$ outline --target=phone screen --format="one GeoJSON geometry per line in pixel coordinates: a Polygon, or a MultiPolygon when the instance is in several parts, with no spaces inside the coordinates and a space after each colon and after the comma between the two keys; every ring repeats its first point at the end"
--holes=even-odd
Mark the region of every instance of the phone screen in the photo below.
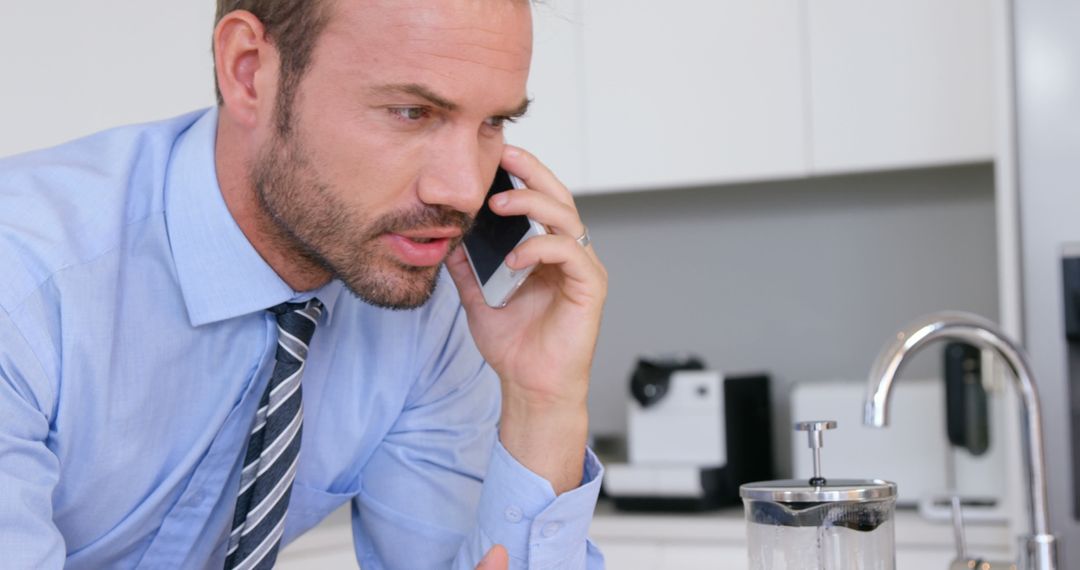
{"type": "Polygon", "coordinates": [[[500,167],[497,172],[483,205],[476,217],[474,226],[464,240],[481,285],[485,284],[510,252],[518,243],[530,227],[527,217],[522,215],[505,217],[497,215],[489,208],[488,201],[496,193],[512,189],[513,184],[508,173],[500,167]]]}

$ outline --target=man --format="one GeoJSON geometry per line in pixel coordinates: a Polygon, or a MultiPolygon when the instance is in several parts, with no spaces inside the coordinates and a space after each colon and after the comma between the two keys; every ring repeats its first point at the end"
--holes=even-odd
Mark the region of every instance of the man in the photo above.
{"type": "Polygon", "coordinates": [[[219,107],[155,124],[113,130],[53,149],[0,160],[0,525],[4,568],[263,568],[272,566],[279,548],[351,499],[357,554],[362,568],[461,568],[509,566],[539,568],[600,567],[603,559],[585,537],[602,470],[586,447],[588,377],[607,281],[567,189],[529,153],[503,143],[502,126],[525,112],[531,44],[530,5],[524,0],[220,0],[213,39],[219,107]],[[541,265],[504,310],[486,307],[459,244],[499,164],[525,181],[528,188],[504,193],[490,205],[499,214],[526,214],[552,230],[519,246],[506,260],[512,268],[541,265]]]}

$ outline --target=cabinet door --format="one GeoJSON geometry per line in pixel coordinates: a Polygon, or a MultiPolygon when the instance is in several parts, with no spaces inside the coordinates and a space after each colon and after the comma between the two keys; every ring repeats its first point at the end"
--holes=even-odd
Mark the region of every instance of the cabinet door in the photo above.
{"type": "Polygon", "coordinates": [[[660,570],[663,556],[664,544],[646,539],[632,541],[619,538],[606,539],[593,537],[594,541],[603,554],[606,568],[625,570],[660,570]]]}
{"type": "Polygon", "coordinates": [[[812,136],[812,170],[822,173],[988,160],[993,159],[992,104],[992,4],[984,0],[895,0],[874,3],[861,0],[802,0],[806,8],[812,136]]]}
{"type": "Polygon", "coordinates": [[[672,543],[665,545],[663,560],[659,568],[666,570],[747,570],[749,566],[748,553],[745,545],[739,545],[704,543],[672,543]]]}
{"type": "Polygon", "coordinates": [[[789,0],[667,0],[587,0],[583,6],[584,99],[586,176],[590,190],[625,190],[801,176],[806,173],[799,3],[789,0]]]}
{"type": "Polygon", "coordinates": [[[534,154],[550,168],[571,191],[579,191],[584,185],[583,127],[581,113],[581,0],[548,0],[535,4],[533,9],[534,37],[533,57],[529,81],[529,95],[532,101],[528,115],[519,122],[507,128],[507,142],[525,148],[534,154]]]}

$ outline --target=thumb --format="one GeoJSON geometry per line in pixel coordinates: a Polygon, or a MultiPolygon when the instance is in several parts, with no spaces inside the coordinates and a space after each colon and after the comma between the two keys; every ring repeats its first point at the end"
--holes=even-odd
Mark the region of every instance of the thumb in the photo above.
{"type": "Polygon", "coordinates": [[[476,570],[507,570],[509,561],[506,549],[501,545],[495,545],[487,553],[476,568],[476,570]]]}
{"type": "Polygon", "coordinates": [[[446,261],[446,266],[454,283],[458,290],[461,302],[468,309],[473,309],[484,304],[482,291],[471,269],[462,244],[457,247],[448,257],[446,261]]]}

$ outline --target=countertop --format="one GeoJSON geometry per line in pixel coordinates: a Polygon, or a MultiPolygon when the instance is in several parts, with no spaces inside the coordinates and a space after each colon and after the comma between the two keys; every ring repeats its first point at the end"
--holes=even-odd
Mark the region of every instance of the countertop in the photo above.
{"type": "MultiPolygon", "coordinates": [[[[632,513],[615,510],[610,502],[602,500],[598,505],[590,530],[590,537],[599,544],[608,560],[608,567],[616,570],[641,567],[658,568],[724,568],[728,570],[745,565],[746,529],[742,507],[732,507],[701,513],[632,513]]],[[[284,549],[277,566],[281,570],[357,568],[352,543],[349,508],[347,503],[317,526],[284,549]]],[[[897,509],[895,522],[898,569],[932,568],[950,559],[954,547],[951,525],[925,520],[912,509],[897,509]]],[[[966,534],[970,552],[991,558],[1004,558],[1012,541],[1006,525],[999,524],[968,525],[966,534]]]]}

